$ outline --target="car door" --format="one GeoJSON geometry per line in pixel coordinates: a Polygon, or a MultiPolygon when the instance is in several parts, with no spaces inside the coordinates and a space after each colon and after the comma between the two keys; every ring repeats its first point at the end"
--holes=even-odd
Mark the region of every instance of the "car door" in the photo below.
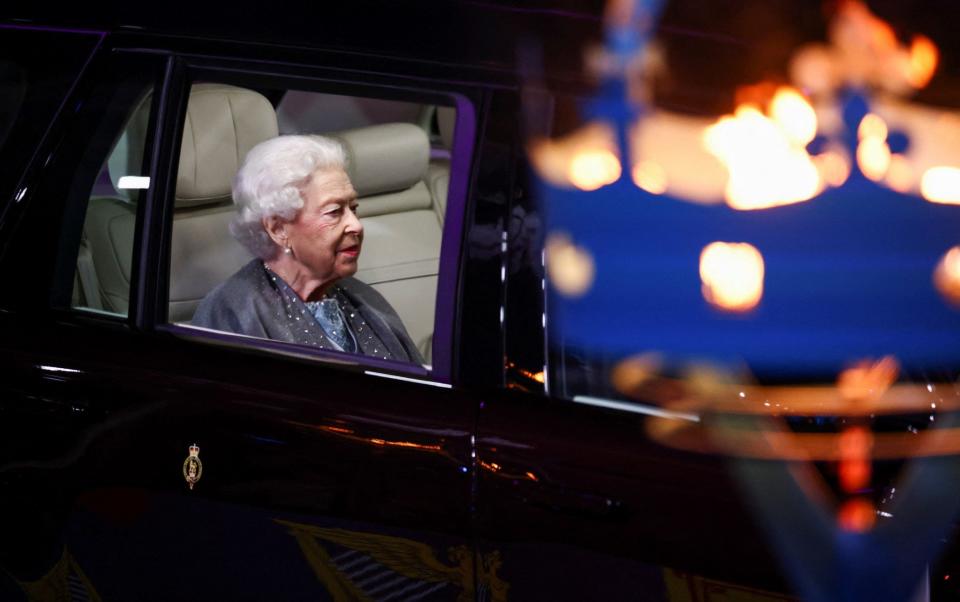
{"type": "MultiPolygon", "coordinates": [[[[502,388],[484,393],[478,419],[477,448],[479,480],[478,515],[481,555],[500,559],[499,573],[513,598],[526,599],[697,600],[720,599],[788,600],[790,591],[774,558],[763,544],[763,534],[726,463],[721,458],[672,450],[651,440],[646,427],[650,419],[684,422],[692,417],[660,410],[654,403],[616,403],[566,392],[601,384],[600,366],[557,354],[558,343],[549,351],[546,329],[551,318],[544,267],[545,216],[524,153],[526,142],[519,138],[519,97],[502,98],[501,118],[513,124],[503,126],[499,136],[505,146],[511,139],[517,148],[509,207],[503,208],[501,270],[507,287],[503,306],[504,359],[502,388]]],[[[585,203],[582,212],[595,211],[585,203]]]]}
{"type": "MultiPolygon", "coordinates": [[[[91,599],[313,599],[472,598],[475,586],[471,515],[474,471],[472,440],[477,398],[458,388],[451,371],[459,242],[447,243],[437,323],[445,328],[442,347],[434,349],[435,371],[216,337],[167,323],[169,240],[176,168],[193,60],[147,38],[108,37],[90,69],[42,149],[42,161],[23,195],[23,213],[8,237],[2,263],[5,281],[19,283],[5,291],[2,319],[3,429],[4,585],[11,595],[31,599],[66,590],[91,599]],[[110,238],[116,228],[133,227],[130,246],[109,249],[130,264],[116,273],[129,283],[129,299],[108,301],[108,282],[88,288],[83,281],[84,248],[94,235],[82,227],[98,185],[108,186],[100,169],[122,138],[141,106],[147,106],[139,159],[128,164],[134,198],[109,198],[101,223],[110,238]]],[[[452,176],[450,204],[461,216],[446,230],[459,237],[470,169],[469,157],[452,176]]],[[[249,58],[230,64],[230,45],[219,45],[220,69],[247,69],[249,58]]],[[[338,77],[339,91],[374,77],[347,70],[338,77]]],[[[286,66],[283,76],[321,80],[311,68],[286,66]]],[[[472,147],[474,118],[464,117],[463,144],[472,147]]],[[[432,97],[445,90],[420,82],[419,88],[432,97]]],[[[87,249],[94,266],[99,251],[87,249]]]]}

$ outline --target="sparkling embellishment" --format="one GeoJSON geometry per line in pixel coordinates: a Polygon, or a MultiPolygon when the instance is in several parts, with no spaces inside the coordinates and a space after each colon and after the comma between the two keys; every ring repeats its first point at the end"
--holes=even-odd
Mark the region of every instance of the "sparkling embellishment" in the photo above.
{"type": "Polygon", "coordinates": [[[288,317],[289,338],[279,336],[275,338],[318,348],[350,352],[388,359],[394,358],[389,345],[378,336],[378,331],[374,328],[369,328],[362,312],[352,303],[351,299],[339,285],[334,285],[327,293],[325,300],[329,301],[339,318],[339,323],[332,324],[326,330],[318,319],[301,319],[296,315],[316,317],[309,304],[302,301],[289,285],[264,265],[264,270],[274,285],[266,286],[265,295],[279,295],[282,306],[277,313],[277,321],[282,323],[284,314],[288,317]],[[300,329],[294,326],[303,326],[303,334],[296,334],[300,329]],[[347,347],[340,346],[338,339],[347,343],[347,347]]]}
{"type": "Polygon", "coordinates": [[[336,347],[342,350],[353,353],[357,351],[357,345],[356,341],[348,329],[341,310],[338,296],[329,296],[317,302],[307,302],[306,306],[313,314],[319,324],[336,347]]]}

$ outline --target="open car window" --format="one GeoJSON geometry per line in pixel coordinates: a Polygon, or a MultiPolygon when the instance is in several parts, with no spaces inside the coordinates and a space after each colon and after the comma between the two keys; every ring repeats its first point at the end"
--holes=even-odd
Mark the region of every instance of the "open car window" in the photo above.
{"type": "MultiPolygon", "coordinates": [[[[235,344],[262,346],[259,341],[279,343],[288,351],[362,363],[375,360],[400,361],[420,371],[433,369],[435,357],[448,364],[451,312],[437,312],[438,293],[453,286],[454,277],[440,274],[445,237],[459,236],[461,211],[453,224],[447,224],[447,205],[457,112],[452,99],[436,94],[390,98],[289,88],[271,81],[235,84],[206,79],[192,83],[182,131],[171,232],[168,319],[172,324],[232,339],[235,344]],[[345,175],[357,196],[340,204],[343,220],[358,219],[362,235],[342,234],[334,242],[302,237],[288,255],[316,267],[325,249],[335,251],[323,261],[338,262],[353,253],[356,265],[352,275],[339,273],[325,297],[337,301],[333,309],[325,300],[305,299],[270,260],[285,250],[271,241],[259,218],[245,219],[233,197],[238,173],[250,150],[264,143],[274,144],[279,137],[297,136],[334,141],[345,152],[345,175]],[[443,348],[438,347],[437,328],[445,332],[443,348]]],[[[286,223],[315,208],[303,196],[304,175],[284,176],[283,144],[270,151],[258,169],[271,170],[271,177],[258,177],[245,206],[269,213],[270,202],[260,198],[263,182],[277,183],[286,177],[294,190],[300,190],[299,208],[279,214],[286,223]]]]}

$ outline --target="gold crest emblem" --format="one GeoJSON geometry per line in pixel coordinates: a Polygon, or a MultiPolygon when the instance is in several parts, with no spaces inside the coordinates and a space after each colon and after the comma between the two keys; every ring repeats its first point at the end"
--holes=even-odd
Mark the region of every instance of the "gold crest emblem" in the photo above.
{"type": "Polygon", "coordinates": [[[201,478],[203,469],[202,464],[199,458],[199,453],[200,449],[195,443],[189,447],[189,454],[183,463],[182,470],[183,476],[192,491],[194,486],[201,478]]]}

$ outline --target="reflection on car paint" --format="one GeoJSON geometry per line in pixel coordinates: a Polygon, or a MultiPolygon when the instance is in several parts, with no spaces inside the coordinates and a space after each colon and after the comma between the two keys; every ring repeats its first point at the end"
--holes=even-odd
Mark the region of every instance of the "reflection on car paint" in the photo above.
{"type": "MultiPolygon", "coordinates": [[[[336,528],[327,528],[275,519],[277,524],[287,527],[296,540],[316,575],[336,601],[363,599],[383,600],[390,599],[422,599],[434,595],[447,600],[456,592],[458,601],[473,600],[474,576],[473,557],[468,546],[460,545],[449,548],[447,554],[450,565],[439,560],[429,545],[410,539],[336,528]]],[[[489,601],[498,602],[507,600],[508,585],[497,577],[497,571],[502,563],[496,551],[478,558],[478,585],[489,592],[489,601]]]]}
{"type": "Polygon", "coordinates": [[[664,569],[663,575],[669,602],[708,602],[715,601],[738,602],[795,602],[796,598],[752,588],[736,585],[670,569],[664,569]]]}
{"type": "Polygon", "coordinates": [[[35,581],[23,581],[15,579],[16,583],[25,595],[27,600],[87,600],[91,602],[101,602],[101,598],[84,572],[66,546],[64,546],[62,555],[55,565],[44,575],[35,581]]]}

